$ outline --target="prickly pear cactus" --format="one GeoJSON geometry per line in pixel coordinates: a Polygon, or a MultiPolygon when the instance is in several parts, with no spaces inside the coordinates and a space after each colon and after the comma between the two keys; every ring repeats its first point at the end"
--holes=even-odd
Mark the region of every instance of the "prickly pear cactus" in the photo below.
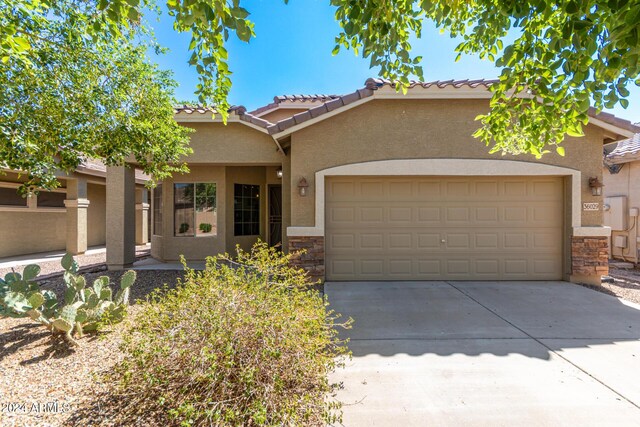
{"type": "Polygon", "coordinates": [[[85,278],[77,274],[78,264],[69,253],[60,260],[65,271],[63,275],[65,289],[63,301],[59,301],[51,290],[42,290],[34,280],[40,272],[40,267],[36,265],[27,265],[21,274],[13,272],[0,279],[0,317],[28,317],[46,326],[55,334],[63,334],[71,344],[77,344],[72,335],[82,336],[84,332],[96,331],[102,323],[118,323],[124,319],[129,298],[130,289],[136,279],[136,272],[128,271],[122,275],[119,289],[114,298],[108,276],[101,276],[95,280],[92,287],[88,287],[85,278]]]}

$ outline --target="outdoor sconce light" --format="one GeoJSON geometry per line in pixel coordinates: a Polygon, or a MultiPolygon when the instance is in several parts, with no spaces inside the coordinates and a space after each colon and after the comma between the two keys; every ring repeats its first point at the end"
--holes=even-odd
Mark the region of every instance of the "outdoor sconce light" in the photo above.
{"type": "Polygon", "coordinates": [[[276,171],[276,174],[277,178],[281,179],[283,176],[283,172],[282,168],[278,168],[276,171]]]}
{"type": "Polygon", "coordinates": [[[604,185],[599,181],[597,177],[591,177],[593,178],[589,178],[589,186],[591,190],[593,196],[601,196],[602,194],[602,188],[604,185]]]}
{"type": "Polygon", "coordinates": [[[301,197],[305,197],[307,193],[307,187],[309,186],[307,181],[304,177],[299,180],[298,185],[299,194],[301,197]]]}

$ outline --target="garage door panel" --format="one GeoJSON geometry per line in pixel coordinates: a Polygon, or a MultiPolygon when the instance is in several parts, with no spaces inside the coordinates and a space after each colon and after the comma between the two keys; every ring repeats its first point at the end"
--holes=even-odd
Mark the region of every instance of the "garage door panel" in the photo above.
{"type": "Polygon", "coordinates": [[[455,177],[449,178],[427,177],[408,178],[378,177],[338,177],[328,179],[326,196],[327,280],[431,280],[435,279],[472,280],[476,279],[495,280],[524,279],[553,280],[562,278],[563,187],[561,178],[505,177],[455,177]]]}

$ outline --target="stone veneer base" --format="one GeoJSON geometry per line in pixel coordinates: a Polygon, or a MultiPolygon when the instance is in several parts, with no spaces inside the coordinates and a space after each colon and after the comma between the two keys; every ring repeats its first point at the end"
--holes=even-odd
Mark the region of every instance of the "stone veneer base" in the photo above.
{"type": "Polygon", "coordinates": [[[608,260],[609,256],[608,237],[599,236],[593,237],[573,236],[571,245],[572,275],[581,276],[600,276],[609,274],[608,260]]]}
{"type": "Polygon", "coordinates": [[[324,240],[324,236],[289,236],[289,252],[294,254],[291,260],[291,265],[304,269],[312,282],[324,282],[325,276],[325,263],[324,240]],[[306,253],[296,253],[302,250],[306,253]]]}

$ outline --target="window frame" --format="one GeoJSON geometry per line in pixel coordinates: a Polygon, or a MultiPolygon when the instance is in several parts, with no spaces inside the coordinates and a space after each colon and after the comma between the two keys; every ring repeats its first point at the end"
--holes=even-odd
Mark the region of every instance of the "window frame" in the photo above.
{"type": "Polygon", "coordinates": [[[163,236],[163,226],[164,222],[163,207],[164,205],[163,200],[164,184],[160,181],[152,191],[152,197],[151,195],[152,206],[151,210],[152,214],[152,236],[163,236]],[[158,187],[160,187],[160,196],[158,200],[156,197],[156,193],[158,193],[158,187]],[[157,216],[159,216],[159,231],[156,226],[157,222],[157,216]],[[159,203],[156,201],[159,200],[159,203]]]}
{"type": "Polygon", "coordinates": [[[172,197],[172,211],[173,215],[172,222],[173,233],[172,234],[174,238],[214,238],[218,237],[218,200],[218,185],[217,181],[206,181],[208,182],[201,181],[197,182],[193,181],[194,182],[173,182],[172,189],[173,192],[172,197]],[[196,223],[196,207],[197,203],[196,188],[198,184],[214,184],[216,192],[214,203],[214,208],[216,216],[214,225],[215,233],[204,233],[198,234],[199,227],[196,223]],[[194,188],[193,197],[193,235],[178,235],[176,231],[176,185],[190,185],[194,188]]]}

